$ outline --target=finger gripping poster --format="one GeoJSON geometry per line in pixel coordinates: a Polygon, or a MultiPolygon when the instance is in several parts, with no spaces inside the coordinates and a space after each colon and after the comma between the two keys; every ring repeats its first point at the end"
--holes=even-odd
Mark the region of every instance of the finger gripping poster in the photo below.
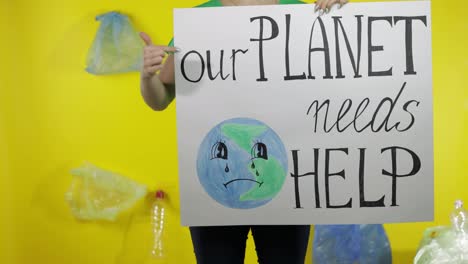
{"type": "Polygon", "coordinates": [[[175,44],[180,50],[175,56],[179,174],[182,225],[310,224],[342,224],[429,221],[433,219],[433,151],[431,23],[429,0],[416,2],[353,3],[321,16],[314,12],[314,5],[291,5],[177,9],[174,14],[175,44]]]}

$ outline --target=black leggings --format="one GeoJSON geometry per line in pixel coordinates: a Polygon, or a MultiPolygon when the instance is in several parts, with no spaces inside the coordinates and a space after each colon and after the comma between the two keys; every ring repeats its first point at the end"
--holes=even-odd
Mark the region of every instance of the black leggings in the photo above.
{"type": "Polygon", "coordinates": [[[259,264],[304,264],[310,230],[310,225],[304,226],[300,226],[218,226],[196,227],[190,227],[191,236],[197,261],[198,264],[240,264],[244,263],[246,241],[249,230],[251,230],[254,240],[259,264]]]}

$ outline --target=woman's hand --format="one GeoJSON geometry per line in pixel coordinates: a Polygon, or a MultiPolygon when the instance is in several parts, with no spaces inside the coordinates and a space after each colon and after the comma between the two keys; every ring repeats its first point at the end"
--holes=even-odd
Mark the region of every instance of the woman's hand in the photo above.
{"type": "Polygon", "coordinates": [[[173,47],[163,46],[158,46],[153,44],[151,38],[145,33],[141,31],[140,36],[142,38],[146,45],[144,48],[144,52],[143,56],[144,60],[143,63],[142,76],[145,78],[149,78],[153,76],[156,72],[162,69],[163,65],[163,61],[167,53],[173,53],[177,51],[177,49],[173,47]]]}
{"type": "Polygon", "coordinates": [[[348,2],[348,0],[318,0],[314,3],[316,4],[315,11],[316,11],[320,10],[320,14],[327,13],[330,11],[332,6],[336,4],[340,5],[339,6],[339,8],[348,2]]]}
{"type": "Polygon", "coordinates": [[[179,50],[173,47],[153,45],[151,38],[147,34],[142,32],[140,35],[146,45],[144,49],[143,59],[143,67],[141,73],[140,87],[143,98],[147,105],[151,107],[154,110],[160,111],[166,108],[174,98],[175,94],[174,83],[174,58],[171,54],[165,62],[164,59],[167,53],[173,53],[179,50]],[[157,74],[154,74],[159,71],[161,71],[157,74]]]}

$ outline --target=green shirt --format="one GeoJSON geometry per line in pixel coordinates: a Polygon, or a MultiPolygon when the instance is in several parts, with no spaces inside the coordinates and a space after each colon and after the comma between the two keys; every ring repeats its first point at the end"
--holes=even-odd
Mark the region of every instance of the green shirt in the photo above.
{"type": "MultiPolygon", "coordinates": [[[[223,6],[221,2],[221,0],[211,0],[207,2],[197,6],[195,7],[221,7],[223,6]]],[[[279,0],[279,4],[283,5],[288,4],[305,4],[305,2],[297,0],[279,0]]],[[[174,45],[174,41],[175,40],[171,39],[170,43],[167,45],[173,47],[174,45]]]]}

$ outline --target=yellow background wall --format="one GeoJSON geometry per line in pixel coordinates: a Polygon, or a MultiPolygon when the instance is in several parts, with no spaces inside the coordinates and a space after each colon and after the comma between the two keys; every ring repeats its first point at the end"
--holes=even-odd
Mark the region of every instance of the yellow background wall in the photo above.
{"type": "MultiPolygon", "coordinates": [[[[163,187],[169,194],[170,203],[167,247],[170,263],[195,263],[188,230],[179,226],[176,152],[175,107],[173,103],[166,112],[152,112],[140,98],[138,73],[101,77],[92,76],[83,70],[86,54],[98,27],[94,19],[97,14],[113,10],[121,11],[130,15],[138,29],[148,32],[156,43],[167,43],[172,34],[172,7],[190,7],[200,4],[203,0],[98,0],[47,0],[0,0],[0,213],[0,263],[115,263],[116,259],[124,263],[138,263],[144,253],[140,247],[145,238],[142,225],[130,225],[130,232],[125,235],[130,219],[127,214],[114,224],[78,222],[72,217],[64,200],[64,194],[70,183],[69,170],[87,160],[99,166],[113,170],[154,188],[163,187]],[[124,246],[126,254],[119,256],[124,246]]],[[[411,263],[424,229],[430,226],[447,224],[454,199],[461,198],[468,202],[468,147],[467,40],[468,24],[466,18],[467,0],[433,0],[432,4],[433,32],[435,179],[435,223],[386,224],[393,250],[394,263],[411,263]]],[[[255,263],[256,259],[251,239],[245,263],[255,263]]],[[[307,263],[311,263],[309,251],[307,263]]]]}

